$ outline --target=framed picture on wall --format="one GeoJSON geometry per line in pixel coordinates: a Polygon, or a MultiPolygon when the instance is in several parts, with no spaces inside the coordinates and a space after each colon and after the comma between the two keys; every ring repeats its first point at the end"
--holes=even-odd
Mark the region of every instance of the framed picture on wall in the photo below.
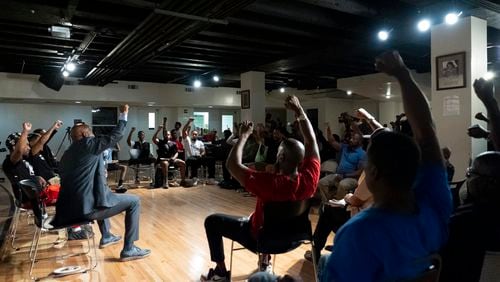
{"type": "Polygon", "coordinates": [[[241,92],[240,90],[241,96],[241,108],[244,109],[249,109],[250,107],[250,90],[242,90],[241,92]]]}
{"type": "Polygon", "coordinates": [[[460,52],[436,57],[436,80],[437,90],[444,90],[449,89],[462,88],[466,87],[466,73],[465,69],[466,65],[466,52],[460,52]]]}

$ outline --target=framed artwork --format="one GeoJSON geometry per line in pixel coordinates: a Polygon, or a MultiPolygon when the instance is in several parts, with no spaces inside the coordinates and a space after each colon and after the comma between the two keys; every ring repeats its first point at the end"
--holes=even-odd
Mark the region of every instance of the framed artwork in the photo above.
{"type": "Polygon", "coordinates": [[[241,98],[241,108],[244,109],[249,109],[250,107],[250,90],[242,90],[241,92],[240,90],[241,98]]]}
{"type": "Polygon", "coordinates": [[[459,53],[449,54],[436,57],[436,80],[437,90],[444,90],[449,89],[462,88],[466,87],[466,70],[465,72],[466,63],[465,59],[467,54],[464,51],[459,53]]]}

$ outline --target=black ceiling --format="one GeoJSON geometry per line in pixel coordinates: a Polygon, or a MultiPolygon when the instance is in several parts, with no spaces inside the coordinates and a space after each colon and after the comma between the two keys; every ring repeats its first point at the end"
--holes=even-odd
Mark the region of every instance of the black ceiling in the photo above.
{"type": "Polygon", "coordinates": [[[38,74],[54,72],[59,73],[69,56],[81,62],[71,76],[79,78],[81,84],[104,85],[115,80],[123,80],[191,84],[195,78],[201,79],[205,85],[239,87],[239,73],[254,70],[266,72],[266,87],[270,89],[285,86],[303,89],[335,87],[337,78],[373,73],[373,57],[385,49],[394,48],[400,50],[410,67],[422,72],[430,71],[430,33],[418,33],[415,28],[416,21],[424,15],[440,20],[448,10],[454,8],[463,12],[463,16],[478,15],[492,23],[488,29],[488,60],[492,68],[498,68],[500,60],[500,31],[494,26],[499,23],[500,5],[484,0],[441,1],[411,0],[390,1],[348,0],[173,0],[167,1],[135,0],[19,0],[0,2],[0,71],[6,72],[38,74]],[[48,29],[53,26],[70,26],[71,38],[53,37],[48,29]],[[381,44],[375,37],[380,27],[392,30],[390,40],[381,44]],[[210,80],[216,73],[222,80],[216,84],[210,80]]]}

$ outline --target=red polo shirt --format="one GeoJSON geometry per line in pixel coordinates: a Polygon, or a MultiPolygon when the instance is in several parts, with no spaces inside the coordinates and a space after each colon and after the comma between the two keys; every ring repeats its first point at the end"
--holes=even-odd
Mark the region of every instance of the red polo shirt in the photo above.
{"type": "Polygon", "coordinates": [[[250,192],[254,193],[257,197],[257,201],[255,210],[250,219],[251,221],[252,233],[255,237],[263,223],[263,207],[266,202],[275,201],[295,201],[307,199],[313,196],[316,190],[319,179],[320,171],[320,163],[318,159],[313,157],[309,157],[304,159],[299,168],[297,178],[292,179],[288,176],[274,173],[262,172],[251,170],[247,173],[245,181],[245,188],[250,192]]]}

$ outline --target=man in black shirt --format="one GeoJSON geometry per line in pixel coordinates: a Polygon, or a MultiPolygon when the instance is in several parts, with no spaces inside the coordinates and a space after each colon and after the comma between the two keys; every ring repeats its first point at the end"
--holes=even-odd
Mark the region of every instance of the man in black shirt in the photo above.
{"type": "Polygon", "coordinates": [[[48,162],[43,153],[46,144],[55,131],[62,126],[62,122],[58,120],[53,125],[50,129],[42,134],[34,133],[29,134],[28,137],[29,145],[31,149],[28,158],[27,156],[27,161],[33,166],[35,174],[42,177],[46,180],[52,184],[59,184],[59,181],[55,177],[57,176],[54,169],[48,162]]]}
{"type": "MultiPolygon", "coordinates": [[[[165,130],[166,126],[166,118],[164,118],[163,126],[159,126],[153,137],[153,141],[158,147],[158,161],[160,164],[163,172],[164,182],[163,188],[169,188],[168,177],[168,168],[170,164],[174,164],[175,166],[179,168],[181,177],[181,185],[185,185],[185,171],[186,165],[184,161],[180,159],[178,159],[178,155],[176,142],[171,140],[171,134],[169,130],[165,130]],[[159,139],[158,135],[160,131],[163,131],[163,139],[159,139]]],[[[180,185],[175,181],[169,183],[173,188],[180,185]]]]}
{"type": "Polygon", "coordinates": [[[10,180],[13,192],[17,201],[21,203],[26,203],[28,202],[27,198],[23,198],[18,182],[25,179],[36,178],[42,187],[46,187],[46,181],[41,177],[36,177],[32,166],[24,158],[29,155],[30,149],[27,138],[28,134],[32,127],[31,123],[27,122],[23,122],[23,129],[22,133],[14,133],[9,135],[6,141],[6,146],[9,151],[9,153],[3,163],[3,168],[4,172],[8,178],[10,180]]]}
{"type": "MultiPolygon", "coordinates": [[[[135,132],[136,128],[132,127],[127,139],[127,144],[133,149],[131,152],[131,158],[129,161],[129,165],[136,165],[137,167],[141,164],[145,165],[149,165],[155,162],[155,160],[152,156],[150,149],[150,143],[145,141],[145,132],[141,130],[138,133],[138,141],[131,141],[133,132],[135,132]]],[[[140,182],[138,173],[140,172],[136,168],[135,182],[138,183],[140,182]]]]}

